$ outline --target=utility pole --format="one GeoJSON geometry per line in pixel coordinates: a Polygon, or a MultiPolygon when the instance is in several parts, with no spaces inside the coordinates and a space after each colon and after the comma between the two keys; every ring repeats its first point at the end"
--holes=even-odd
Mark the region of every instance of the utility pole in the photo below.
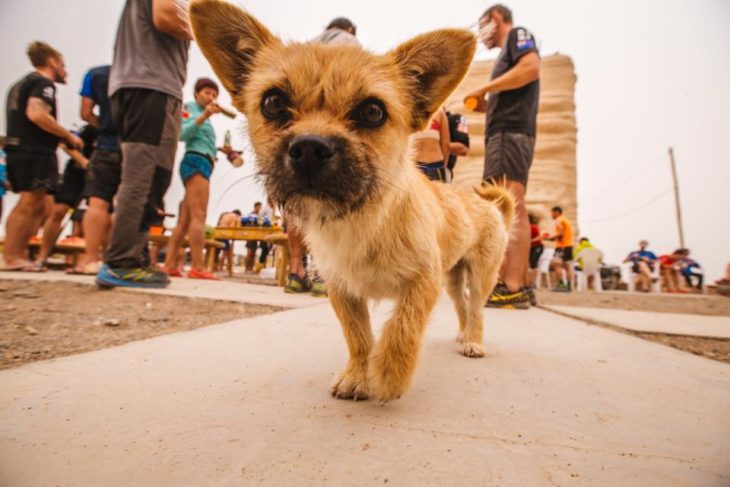
{"type": "Polygon", "coordinates": [[[668,149],[672,174],[673,180],[673,186],[675,201],[676,214],[679,236],[680,248],[686,248],[685,244],[682,220],[679,191],[677,173],[673,149],[674,148],[670,147],[668,149]]]}

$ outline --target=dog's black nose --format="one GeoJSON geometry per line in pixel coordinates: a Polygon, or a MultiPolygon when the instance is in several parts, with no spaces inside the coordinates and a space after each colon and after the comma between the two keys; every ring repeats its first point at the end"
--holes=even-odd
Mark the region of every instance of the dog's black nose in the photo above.
{"type": "Polygon", "coordinates": [[[289,145],[288,154],[294,166],[305,171],[318,170],[335,155],[335,146],[333,142],[325,137],[310,135],[302,135],[294,137],[289,145]]]}

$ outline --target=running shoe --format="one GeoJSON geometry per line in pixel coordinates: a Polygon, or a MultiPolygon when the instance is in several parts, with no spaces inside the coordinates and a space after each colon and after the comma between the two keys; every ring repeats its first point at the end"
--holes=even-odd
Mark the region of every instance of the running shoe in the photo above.
{"type": "Polygon", "coordinates": [[[320,278],[316,278],[312,283],[311,288],[311,294],[316,297],[327,297],[327,286],[325,282],[320,278]]]}
{"type": "Polygon", "coordinates": [[[113,268],[105,264],[101,266],[95,280],[97,285],[102,288],[125,287],[154,288],[163,288],[168,286],[170,282],[169,277],[166,273],[150,268],[137,268],[129,269],[113,268]]]}
{"type": "Polygon", "coordinates": [[[491,308],[514,309],[529,309],[530,305],[530,297],[527,291],[523,288],[516,292],[510,291],[504,283],[500,281],[496,285],[485,306],[491,308]]]}
{"type": "Polygon", "coordinates": [[[218,281],[222,279],[212,273],[205,270],[201,271],[191,268],[188,272],[187,277],[193,279],[199,279],[216,280],[218,281]]]}
{"type": "Polygon", "coordinates": [[[560,282],[556,287],[551,290],[554,292],[570,292],[572,291],[572,287],[570,285],[563,282],[560,282]]]}
{"type": "Polygon", "coordinates": [[[522,289],[528,294],[531,307],[532,306],[537,306],[537,301],[535,292],[533,287],[531,286],[524,286],[526,287],[522,289]]]}
{"type": "Polygon", "coordinates": [[[296,274],[289,274],[286,285],[284,289],[286,293],[304,293],[309,292],[311,288],[308,282],[303,278],[296,274]]]}
{"type": "Polygon", "coordinates": [[[182,270],[180,268],[170,269],[163,265],[163,266],[160,267],[160,271],[167,274],[168,276],[173,277],[184,277],[182,270]]]}

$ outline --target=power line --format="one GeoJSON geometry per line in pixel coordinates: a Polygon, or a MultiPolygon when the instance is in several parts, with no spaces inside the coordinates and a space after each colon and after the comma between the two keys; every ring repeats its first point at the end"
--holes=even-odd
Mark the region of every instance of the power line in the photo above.
{"type": "Polygon", "coordinates": [[[673,188],[669,188],[648,201],[642,204],[624,212],[611,216],[603,218],[585,221],[580,222],[581,225],[588,224],[597,223],[614,220],[628,216],[652,204],[673,191],[673,188]]]}
{"type": "Polygon", "coordinates": [[[664,158],[664,155],[660,155],[655,160],[643,165],[638,169],[621,181],[609,187],[579,204],[584,205],[593,202],[618,189],[624,189],[624,185],[634,179],[638,175],[643,172],[648,168],[654,166],[664,158]]]}

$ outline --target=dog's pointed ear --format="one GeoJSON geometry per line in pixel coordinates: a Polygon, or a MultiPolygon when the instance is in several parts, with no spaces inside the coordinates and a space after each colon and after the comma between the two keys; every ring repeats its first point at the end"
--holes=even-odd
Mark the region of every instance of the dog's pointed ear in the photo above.
{"type": "Polygon", "coordinates": [[[255,56],[264,47],[281,44],[281,41],[256,19],[241,8],[222,0],[193,0],[189,6],[189,16],[194,37],[204,55],[239,109],[243,109],[240,95],[249,78],[255,56]]]}
{"type": "Polygon", "coordinates": [[[413,131],[422,130],[436,111],[459,84],[467,73],[476,49],[476,37],[468,31],[455,29],[444,29],[420,35],[402,44],[388,54],[400,70],[407,82],[412,112],[411,127],[413,131]]]}

